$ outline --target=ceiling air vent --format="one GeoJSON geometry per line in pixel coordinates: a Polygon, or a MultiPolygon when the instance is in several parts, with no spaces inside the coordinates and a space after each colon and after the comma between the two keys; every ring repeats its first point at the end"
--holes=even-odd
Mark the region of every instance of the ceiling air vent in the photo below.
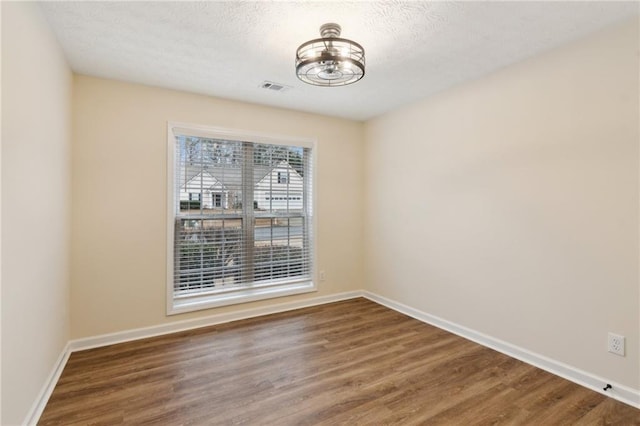
{"type": "Polygon", "coordinates": [[[282,92],[286,91],[292,87],[282,84],[269,81],[264,81],[260,86],[261,88],[277,92],[282,92]]]}

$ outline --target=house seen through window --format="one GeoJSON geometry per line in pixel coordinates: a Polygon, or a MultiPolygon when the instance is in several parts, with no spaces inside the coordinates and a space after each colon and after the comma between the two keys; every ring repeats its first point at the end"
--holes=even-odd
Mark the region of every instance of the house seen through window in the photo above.
{"type": "Polygon", "coordinates": [[[313,261],[312,142],[282,140],[262,136],[258,138],[215,129],[207,130],[170,126],[169,149],[172,158],[171,191],[169,258],[170,266],[168,311],[172,313],[315,290],[313,275],[313,261]]]}

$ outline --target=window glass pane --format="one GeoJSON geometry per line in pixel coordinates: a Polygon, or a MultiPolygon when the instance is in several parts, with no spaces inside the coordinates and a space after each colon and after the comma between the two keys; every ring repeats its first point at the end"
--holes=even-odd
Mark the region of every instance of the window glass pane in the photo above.
{"type": "Polygon", "coordinates": [[[242,252],[242,219],[209,220],[205,219],[181,219],[176,222],[175,261],[175,273],[174,290],[179,291],[202,291],[240,284],[242,280],[243,257],[242,252]]]}
{"type": "Polygon", "coordinates": [[[202,213],[203,210],[219,210],[228,213],[237,213],[241,210],[242,198],[242,176],[243,148],[241,142],[178,136],[176,147],[176,184],[179,197],[180,212],[202,213]]]}
{"type": "Polygon", "coordinates": [[[309,272],[309,264],[305,256],[304,220],[300,218],[264,218],[256,220],[254,245],[255,249],[254,253],[255,277],[256,281],[276,279],[305,275],[309,272]]]}
{"type": "Polygon", "coordinates": [[[254,203],[259,214],[265,212],[302,213],[304,207],[304,199],[305,187],[304,173],[305,161],[309,151],[299,147],[264,145],[256,144],[254,152],[254,166],[255,170],[254,179],[254,203]]]}

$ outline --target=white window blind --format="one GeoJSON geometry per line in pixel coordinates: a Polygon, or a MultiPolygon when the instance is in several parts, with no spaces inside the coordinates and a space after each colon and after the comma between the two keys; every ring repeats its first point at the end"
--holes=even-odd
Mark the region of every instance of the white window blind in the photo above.
{"type": "Polygon", "coordinates": [[[313,261],[312,148],[304,145],[266,143],[204,136],[201,132],[194,132],[195,136],[182,129],[173,133],[173,218],[171,311],[180,311],[313,290],[313,261]]]}

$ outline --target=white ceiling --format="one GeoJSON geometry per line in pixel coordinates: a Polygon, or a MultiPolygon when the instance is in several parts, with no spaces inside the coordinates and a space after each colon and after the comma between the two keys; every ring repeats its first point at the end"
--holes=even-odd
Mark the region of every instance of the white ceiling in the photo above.
{"type": "Polygon", "coordinates": [[[359,120],[365,120],[567,42],[638,14],[639,2],[438,2],[387,0],[350,2],[320,1],[274,2],[270,1],[160,2],[45,2],[41,5],[73,69],[77,73],[182,90],[220,97],[359,120]],[[361,81],[350,86],[329,88],[310,86],[298,80],[294,72],[294,52],[301,43],[319,36],[319,26],[327,22],[336,22],[342,26],[342,37],[359,42],[366,50],[366,75],[361,81]],[[264,79],[290,86],[290,91],[276,92],[259,88],[264,79]]]}

